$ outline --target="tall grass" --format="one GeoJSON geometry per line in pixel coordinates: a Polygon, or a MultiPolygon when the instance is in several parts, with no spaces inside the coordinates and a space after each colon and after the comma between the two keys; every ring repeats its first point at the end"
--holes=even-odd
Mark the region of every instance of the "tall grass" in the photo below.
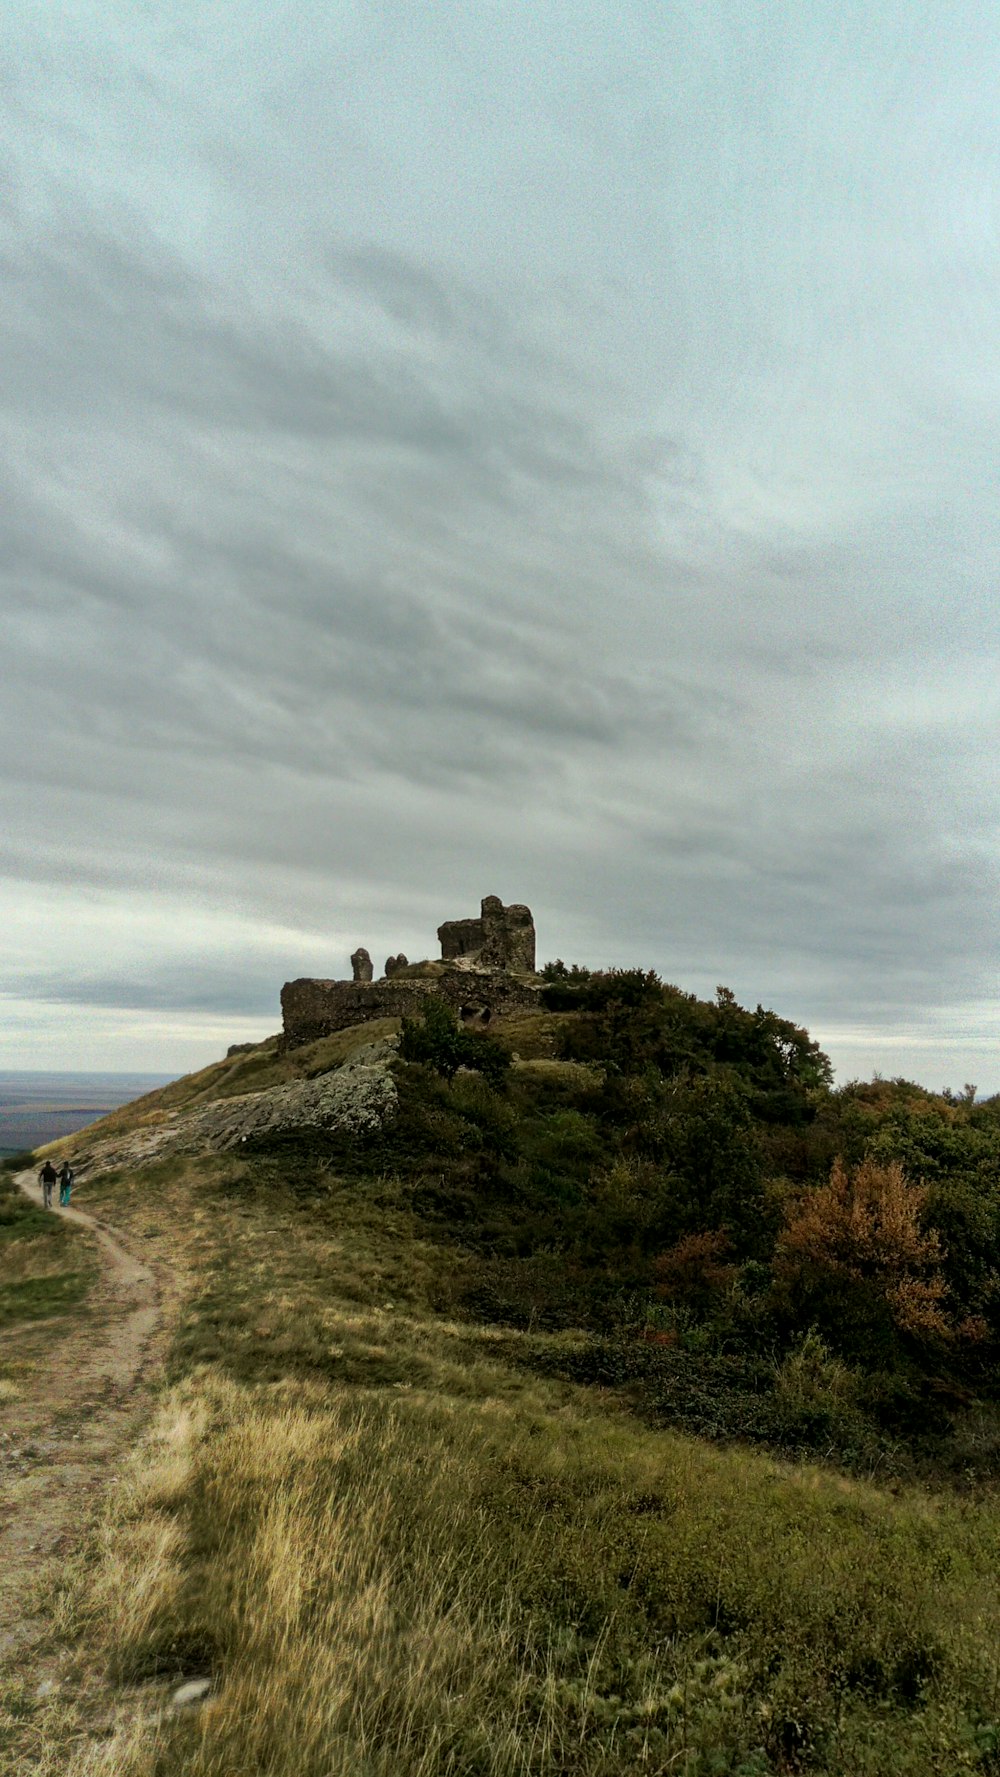
{"type": "MultiPolygon", "coordinates": [[[[1000,1770],[999,1617],[994,1578],[1000,1559],[1000,1513],[994,1500],[881,1488],[744,1449],[724,1449],[636,1424],[615,1394],[537,1375],[504,1360],[524,1335],[449,1321],[432,1312],[456,1249],[435,1243],[381,1182],[293,1177],[298,1199],[262,1164],[180,1159],[89,1187],[107,1215],[191,1284],[174,1347],[172,1391],[110,1501],[82,1588],[65,1606],[131,1709],[94,1745],[42,1723],[27,1770],[69,1777],[356,1777],[630,1777],[637,1772],[756,1777],[794,1771],[917,1777],[1000,1770]],[[174,1716],[164,1705],[173,1683],[205,1672],[214,1694],[202,1709],[174,1716]]],[[[797,1403],[850,1396],[854,1378],[813,1338],[782,1365],[777,1388],[797,1403]]]]}
{"type": "Polygon", "coordinates": [[[990,1768],[996,1745],[998,1613],[990,1579],[1000,1551],[994,1511],[914,1494],[899,1500],[847,1481],[637,1428],[536,1394],[517,1405],[410,1391],[342,1394],[318,1384],[249,1388],[207,1371],[175,1390],[108,1524],[89,1604],[120,1680],[212,1672],[217,1691],[195,1718],[167,1718],[145,1736],[128,1734],[107,1749],[103,1768],[125,1777],[229,1777],[235,1772],[282,1777],[440,1777],[667,1772],[948,1772],[990,1768]]]}

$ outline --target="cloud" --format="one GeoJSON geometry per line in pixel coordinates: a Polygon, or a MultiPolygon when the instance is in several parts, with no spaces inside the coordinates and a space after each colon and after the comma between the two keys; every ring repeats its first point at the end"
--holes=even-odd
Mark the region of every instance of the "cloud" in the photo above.
{"type": "Polygon", "coordinates": [[[994,980],[997,833],[994,428],[1000,389],[990,329],[1000,169],[981,129],[998,63],[975,6],[961,7],[947,42],[893,12],[873,31],[822,8],[786,32],[720,4],[674,14],[639,3],[564,35],[553,8],[430,27],[393,8],[286,14],[221,5],[190,20],[80,10],[43,63],[36,18],[15,0],[10,19],[10,177],[0,205],[1,441],[10,471],[0,492],[0,589],[5,641],[0,798],[8,920],[6,981],[37,1012],[32,1045],[70,1009],[127,1010],[122,1046],[141,1028],[188,1032],[265,1013],[285,973],[342,972],[353,944],[427,954],[437,924],[494,891],[535,906],[543,954],[649,964],[700,992],[718,982],[878,1049],[897,1030],[919,1056],[974,1050],[994,980]],[[145,910],[142,942],[122,939],[137,903],[145,910]],[[205,938],[214,918],[236,919],[236,933],[205,938]],[[51,894],[60,917],[32,920],[51,894]]]}
{"type": "Polygon", "coordinates": [[[265,970],[255,957],[248,971],[245,961],[233,957],[228,966],[204,965],[193,958],[153,974],[131,973],[123,977],[90,975],[53,983],[49,978],[27,975],[16,982],[14,998],[37,1005],[70,1006],[103,1010],[155,1011],[205,1013],[218,1018],[232,1017],[281,1022],[276,1009],[276,980],[288,978],[288,967],[265,970]]]}

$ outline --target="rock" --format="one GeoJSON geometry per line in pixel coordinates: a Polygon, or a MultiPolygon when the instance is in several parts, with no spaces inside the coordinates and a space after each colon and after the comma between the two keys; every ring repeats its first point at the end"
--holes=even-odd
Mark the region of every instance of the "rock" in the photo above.
{"type": "Polygon", "coordinates": [[[373,965],[369,952],[363,947],[358,947],[351,957],[354,982],[371,982],[373,978],[373,965]]]}
{"type": "Polygon", "coordinates": [[[488,1028],[491,1018],[491,1009],[488,1005],[476,1004],[463,1004],[459,1010],[460,1021],[465,1028],[484,1031],[488,1028]]]}
{"type": "Polygon", "coordinates": [[[187,1681],[174,1692],[171,1699],[171,1706],[177,1711],[203,1702],[212,1691],[212,1679],[205,1676],[187,1681]]]}
{"type": "Polygon", "coordinates": [[[386,978],[390,978],[408,966],[408,959],[402,952],[395,956],[390,956],[386,959],[384,973],[386,978]]]}
{"type": "Polygon", "coordinates": [[[395,1115],[399,1096],[389,1067],[399,1041],[395,1037],[360,1046],[341,1067],[312,1081],[301,1081],[219,1101],[190,1117],[184,1133],[187,1139],[223,1152],[246,1143],[268,1142],[309,1132],[363,1139],[379,1132],[395,1115]]]}

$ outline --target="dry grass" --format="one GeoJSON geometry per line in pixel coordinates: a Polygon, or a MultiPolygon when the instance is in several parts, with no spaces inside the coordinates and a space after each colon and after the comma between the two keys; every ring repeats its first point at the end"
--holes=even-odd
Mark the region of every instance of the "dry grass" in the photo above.
{"type": "MultiPolygon", "coordinates": [[[[979,1768],[996,1688],[996,1603],[980,1561],[997,1553],[995,1519],[920,1495],[893,1502],[871,1487],[648,1433],[533,1392],[519,1400],[455,1399],[439,1389],[398,1397],[309,1386],[246,1387],[205,1372],[175,1390],[114,1504],[89,1601],[112,1667],[125,1680],[211,1672],[217,1692],[197,1717],[162,1718],[140,1733],[124,1722],[99,1767],[117,1777],[223,1777],[261,1771],[276,1777],[410,1777],[659,1771],[776,1771],[805,1765],[830,1772],[954,1772],[979,1768]]],[[[93,1767],[69,1759],[70,1777],[93,1767]]]]}
{"type": "Polygon", "coordinates": [[[551,1013],[528,1011],[509,1014],[497,1020],[493,1032],[525,1060],[552,1060],[557,1057],[559,1033],[568,1028],[580,1018],[578,1013],[551,1013]]]}
{"type": "MultiPolygon", "coordinates": [[[[804,1769],[851,1777],[993,1770],[1000,1741],[995,1573],[1000,1557],[1000,1515],[995,1504],[893,1492],[635,1426],[611,1396],[525,1375],[503,1357],[520,1336],[436,1316],[437,1283],[455,1255],[423,1238],[391,1194],[317,1173],[315,1194],[293,1201],[263,1170],[229,1160],[166,1162],[138,1177],[110,1177],[80,1195],[191,1284],[174,1351],[174,1386],[116,1488],[85,1568],[70,1577],[56,1620],[68,1641],[101,1659],[122,1701],[87,1743],[67,1706],[11,1693],[5,1705],[28,1752],[18,1769],[63,1777],[251,1777],[630,1777],[637,1771],[746,1777],[804,1769]],[[174,1716],[163,1708],[171,1684],[199,1672],[212,1675],[215,1694],[199,1712],[174,1716]]],[[[827,1356],[805,1352],[787,1386],[812,1388],[827,1356]]]]}

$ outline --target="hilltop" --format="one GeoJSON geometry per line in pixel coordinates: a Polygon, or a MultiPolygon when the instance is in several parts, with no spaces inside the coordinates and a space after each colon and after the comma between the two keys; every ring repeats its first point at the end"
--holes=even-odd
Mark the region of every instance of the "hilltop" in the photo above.
{"type": "MultiPolygon", "coordinates": [[[[532,1004],[465,1022],[431,985],[412,1016],[370,1019],[295,1045],[277,1036],[129,1105],[72,1139],[81,1203],[158,1274],[165,1318],[163,1369],[151,1377],[153,1419],[60,1590],[55,1620],[76,1676],[76,1702],[32,1703],[27,1680],[7,1692],[8,1724],[22,1707],[54,1770],[84,1771],[77,1735],[100,1717],[105,1764],[123,1777],[165,1773],[530,1773],[990,1771],[1000,1745],[995,1701],[996,1413],[994,1398],[1000,1106],[893,1081],[832,1089],[828,1062],[806,1031],[725,991],[704,1002],[642,970],[591,972],[555,964],[541,972],[532,1004]],[[216,1689],[200,1712],[152,1719],[172,1685],[204,1672],[216,1689]],[[107,1681],[139,1727],[108,1726],[107,1681]]],[[[50,1303],[50,1351],[75,1338],[81,1307],[50,1303]]],[[[71,1262],[85,1291],[89,1265],[45,1254],[48,1279],[71,1262]]],[[[0,1364],[19,1386],[10,1345],[0,1364]]]]}

